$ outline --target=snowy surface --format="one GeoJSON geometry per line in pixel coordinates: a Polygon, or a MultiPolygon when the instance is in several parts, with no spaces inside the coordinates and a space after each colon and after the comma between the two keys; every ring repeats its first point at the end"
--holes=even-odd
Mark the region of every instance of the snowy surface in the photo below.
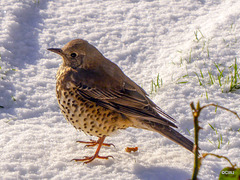
{"type": "MultiPolygon", "coordinates": [[[[77,38],[82,38],[94,45],[109,59],[118,64],[124,72],[148,92],[152,100],[178,121],[179,131],[189,138],[193,140],[193,124],[190,103],[200,101],[202,105],[209,103],[217,103],[240,113],[240,91],[228,92],[230,86],[227,82],[220,88],[217,78],[218,71],[214,63],[218,64],[226,80],[230,73],[229,66],[233,65],[235,57],[240,67],[240,2],[236,0],[210,1],[201,0],[195,1],[184,0],[180,1],[127,0],[123,1],[99,0],[70,1],[64,0],[58,1],[36,0],[1,0],[0,5],[0,52],[1,56],[0,67],[0,106],[5,107],[0,109],[0,179],[135,179],[170,179],[185,180],[191,177],[193,165],[193,154],[162,136],[156,133],[138,129],[130,128],[106,139],[106,142],[114,143],[116,147],[102,147],[100,155],[112,155],[115,159],[103,160],[98,160],[86,165],[69,161],[72,159],[94,154],[95,148],[83,148],[83,144],[76,144],[76,140],[87,140],[91,139],[82,132],[77,132],[62,116],[58,107],[55,95],[55,74],[62,61],[60,57],[46,50],[51,47],[61,47],[71,40],[77,38]],[[156,82],[158,73],[163,83],[160,89],[151,93],[151,83],[152,79],[156,82]],[[129,154],[123,150],[128,146],[137,146],[140,151],[129,154]],[[210,85],[209,70],[215,78],[215,83],[210,85]],[[195,72],[200,78],[203,84],[201,87],[195,72]],[[200,77],[200,69],[204,77],[200,77]]],[[[240,163],[240,122],[233,114],[219,109],[217,111],[212,107],[203,110],[200,117],[202,128],[200,135],[200,146],[203,152],[209,152],[226,156],[234,163],[240,163]],[[217,149],[218,139],[222,135],[221,149],[217,149]],[[217,129],[218,134],[213,131],[209,124],[217,129]]],[[[219,173],[222,168],[230,165],[225,161],[209,156],[203,163],[199,175],[199,179],[217,179],[219,173]]]]}

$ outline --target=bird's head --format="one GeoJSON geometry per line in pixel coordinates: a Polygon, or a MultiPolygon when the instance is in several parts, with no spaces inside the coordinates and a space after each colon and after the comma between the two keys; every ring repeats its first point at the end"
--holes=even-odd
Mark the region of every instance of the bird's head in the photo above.
{"type": "Polygon", "coordinates": [[[102,54],[93,46],[86,41],[81,39],[76,39],[69,42],[62,48],[49,48],[48,50],[58,54],[63,58],[63,66],[67,66],[71,67],[75,69],[79,67],[86,69],[93,69],[97,68],[97,66],[101,64],[101,60],[104,59],[102,54]]]}

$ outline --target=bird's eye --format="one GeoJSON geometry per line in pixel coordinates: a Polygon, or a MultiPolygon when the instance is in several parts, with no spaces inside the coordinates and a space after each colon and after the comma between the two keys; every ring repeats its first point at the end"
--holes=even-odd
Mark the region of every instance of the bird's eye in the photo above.
{"type": "Polygon", "coordinates": [[[71,57],[75,58],[77,55],[76,53],[71,53],[71,57]]]}

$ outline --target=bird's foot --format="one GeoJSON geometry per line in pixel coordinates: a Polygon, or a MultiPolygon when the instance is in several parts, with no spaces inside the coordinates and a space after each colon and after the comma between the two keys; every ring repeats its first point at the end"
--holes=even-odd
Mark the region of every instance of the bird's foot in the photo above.
{"type": "Polygon", "coordinates": [[[97,158],[102,159],[114,158],[112,157],[114,156],[100,156],[96,154],[93,156],[86,156],[82,159],[72,159],[72,161],[80,162],[78,161],[84,162],[84,164],[90,163],[91,162],[95,159],[97,158]]]}
{"type": "Polygon", "coordinates": [[[87,143],[90,145],[85,145],[89,147],[90,146],[94,146],[98,144],[97,150],[96,151],[94,155],[92,156],[86,156],[82,159],[74,159],[71,161],[83,161],[85,165],[86,164],[92,162],[93,160],[97,158],[102,159],[108,159],[110,157],[114,158],[112,157],[114,156],[100,156],[98,155],[102,145],[109,146],[113,145],[114,144],[109,144],[103,143],[106,136],[102,136],[104,137],[101,137],[97,140],[99,141],[90,140],[90,142],[81,141],[77,141],[77,142],[82,143],[87,143]]]}
{"type": "MultiPolygon", "coordinates": [[[[95,146],[99,144],[99,140],[97,141],[90,139],[90,141],[77,141],[75,142],[87,144],[87,145],[84,146],[86,147],[91,147],[95,146]]],[[[112,144],[113,147],[115,147],[115,145],[111,143],[107,144],[109,143],[102,143],[103,146],[108,146],[109,148],[112,144]]]]}

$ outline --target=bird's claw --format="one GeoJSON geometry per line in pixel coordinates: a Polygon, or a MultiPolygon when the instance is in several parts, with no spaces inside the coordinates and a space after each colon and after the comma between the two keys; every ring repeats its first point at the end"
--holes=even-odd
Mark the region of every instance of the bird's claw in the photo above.
{"type": "Polygon", "coordinates": [[[79,162],[80,161],[84,163],[82,164],[86,164],[91,162],[95,159],[97,158],[102,159],[106,159],[113,158],[114,160],[114,157],[112,156],[101,156],[97,155],[95,156],[84,156],[84,158],[82,159],[72,159],[71,161],[79,162]]]}

